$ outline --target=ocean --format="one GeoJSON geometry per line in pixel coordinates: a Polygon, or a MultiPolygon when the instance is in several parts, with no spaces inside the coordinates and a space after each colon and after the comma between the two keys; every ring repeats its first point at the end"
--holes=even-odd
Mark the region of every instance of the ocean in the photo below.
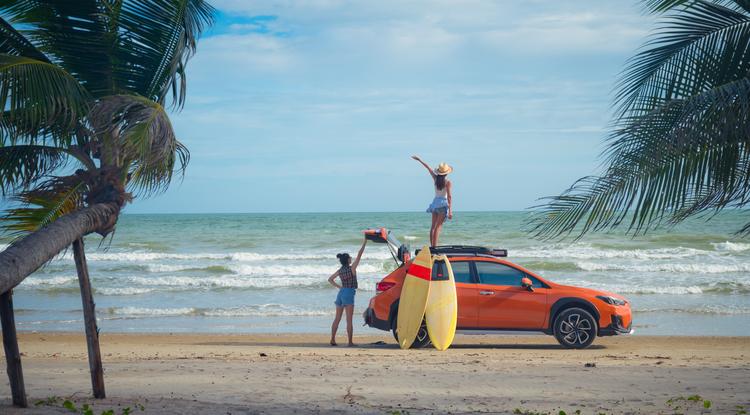
{"type": "MultiPolygon", "coordinates": [[[[334,311],[335,290],[325,281],[337,268],[336,252],[356,254],[365,228],[385,226],[413,249],[426,244],[430,221],[428,213],[401,213],[155,214],[123,214],[112,239],[90,236],[85,241],[101,332],[211,332],[234,333],[261,332],[328,332],[334,311]]],[[[635,239],[622,233],[590,234],[581,241],[545,242],[534,240],[520,230],[525,212],[456,212],[453,220],[445,223],[441,244],[469,244],[508,249],[511,260],[555,282],[608,290],[626,296],[633,305],[635,334],[672,335],[750,335],[750,240],[732,236],[750,216],[737,211],[722,213],[709,222],[698,219],[635,239]]],[[[66,252],[25,280],[14,292],[17,326],[20,331],[83,331],[81,303],[72,252],[66,252]]],[[[385,245],[369,243],[359,270],[360,289],[355,302],[355,333],[387,333],[364,327],[361,315],[374,292],[376,282],[396,267],[385,245]]]]}

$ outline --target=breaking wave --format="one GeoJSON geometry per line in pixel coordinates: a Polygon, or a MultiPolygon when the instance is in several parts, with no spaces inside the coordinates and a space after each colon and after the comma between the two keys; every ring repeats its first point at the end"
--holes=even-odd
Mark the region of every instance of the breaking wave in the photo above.
{"type": "Polygon", "coordinates": [[[265,317],[288,316],[324,316],[333,314],[331,310],[295,307],[279,304],[261,304],[259,305],[250,305],[238,307],[224,308],[206,308],[190,307],[168,308],[132,307],[112,307],[104,310],[104,314],[114,316],[137,317],[165,317],[188,316],[219,317],[265,317]]]}
{"type": "MultiPolygon", "coordinates": [[[[162,260],[195,261],[208,260],[219,260],[239,262],[285,261],[314,261],[327,260],[334,264],[336,263],[336,252],[332,251],[327,253],[316,252],[300,253],[269,254],[250,252],[216,253],[205,252],[199,253],[173,253],[135,251],[131,252],[95,252],[87,254],[88,262],[97,261],[140,262],[152,262],[162,260]]],[[[370,252],[365,256],[369,260],[382,260],[391,259],[391,255],[387,252],[370,252]]],[[[72,260],[72,254],[68,253],[62,256],[59,260],[72,260]]]]}
{"type": "Polygon", "coordinates": [[[575,262],[576,266],[581,270],[586,271],[619,271],[642,272],[659,272],[682,273],[716,274],[721,273],[739,273],[750,272],[750,263],[720,264],[694,263],[661,263],[639,264],[633,264],[594,262],[575,262]]]}
{"type": "Polygon", "coordinates": [[[692,308],[668,308],[670,307],[660,308],[656,307],[652,308],[637,308],[633,310],[635,314],[642,313],[678,313],[697,314],[720,315],[741,315],[750,314],[750,308],[747,307],[735,306],[706,305],[692,308]]]}
{"type": "Polygon", "coordinates": [[[597,248],[587,244],[576,244],[572,246],[566,246],[556,245],[548,247],[525,249],[510,252],[510,256],[514,258],[548,258],[571,259],[585,260],[606,259],[626,259],[657,260],[683,258],[715,254],[722,251],[718,248],[714,251],[710,251],[692,248],[681,247],[671,248],[636,249],[617,249],[597,248]]]}

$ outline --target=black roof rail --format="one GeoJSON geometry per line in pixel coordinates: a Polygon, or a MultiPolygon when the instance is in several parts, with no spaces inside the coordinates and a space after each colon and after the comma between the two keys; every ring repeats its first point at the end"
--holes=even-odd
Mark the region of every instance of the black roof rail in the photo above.
{"type": "MultiPolygon", "coordinates": [[[[443,246],[429,247],[432,254],[455,255],[465,255],[484,256],[503,257],[507,257],[507,249],[491,249],[486,247],[463,245],[441,245],[443,246]]],[[[414,254],[417,256],[421,249],[417,249],[414,254]]]]}

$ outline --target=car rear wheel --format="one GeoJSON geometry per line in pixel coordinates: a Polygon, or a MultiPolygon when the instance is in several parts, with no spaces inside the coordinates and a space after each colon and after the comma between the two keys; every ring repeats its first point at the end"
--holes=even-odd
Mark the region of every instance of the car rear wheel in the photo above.
{"type": "Polygon", "coordinates": [[[592,344],[596,336],[597,330],[596,321],[589,311],[579,308],[570,308],[561,312],[556,318],[554,324],[554,334],[559,343],[566,348],[582,349],[587,347],[592,344]]]}
{"type": "MultiPolygon", "coordinates": [[[[428,333],[427,329],[426,322],[423,320],[419,330],[415,339],[410,348],[422,348],[427,346],[431,344],[428,333]]],[[[391,320],[391,328],[394,338],[398,344],[397,325],[397,315],[391,320]]]]}

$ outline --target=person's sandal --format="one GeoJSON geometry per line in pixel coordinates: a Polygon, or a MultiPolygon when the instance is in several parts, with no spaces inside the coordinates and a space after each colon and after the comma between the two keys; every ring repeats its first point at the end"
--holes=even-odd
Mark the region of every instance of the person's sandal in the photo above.
{"type": "Polygon", "coordinates": [[[330,344],[330,346],[334,347],[337,346],[337,343],[333,341],[331,341],[330,344]]]}

